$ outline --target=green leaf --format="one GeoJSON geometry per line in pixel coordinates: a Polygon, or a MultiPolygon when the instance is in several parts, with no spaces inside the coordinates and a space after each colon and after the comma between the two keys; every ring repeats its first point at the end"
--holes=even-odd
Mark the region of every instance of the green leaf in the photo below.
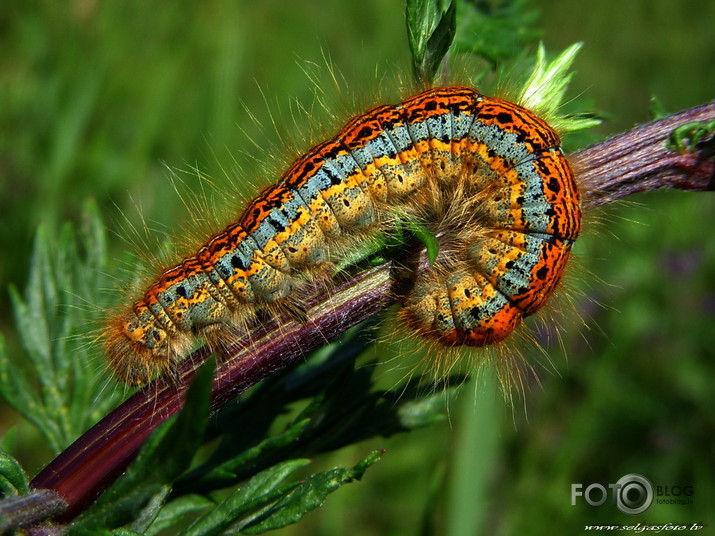
{"type": "MultiPolygon", "coordinates": [[[[16,446],[17,436],[17,426],[12,426],[6,430],[0,442],[0,449],[10,453],[14,452],[16,446]]],[[[4,344],[2,335],[0,332],[0,361],[2,361],[3,349],[3,344],[4,344]]]]}
{"type": "Polygon", "coordinates": [[[97,317],[101,307],[102,269],[106,260],[103,226],[95,203],[89,202],[84,206],[82,231],[76,234],[69,224],[64,226],[58,238],[54,237],[41,226],[36,233],[29,269],[28,281],[24,293],[11,286],[9,291],[19,338],[25,351],[22,360],[11,358],[0,339],[0,395],[19,413],[39,429],[54,452],[58,453],[106,412],[120,393],[115,390],[101,388],[105,378],[95,365],[96,357],[85,335],[93,318],[88,309],[97,317]]]}
{"type": "Polygon", "coordinates": [[[650,100],[649,107],[649,115],[651,120],[657,120],[665,117],[670,113],[666,109],[664,104],[656,95],[652,95],[650,100]]]}
{"type": "Polygon", "coordinates": [[[44,403],[56,407],[63,407],[60,392],[54,382],[55,378],[50,344],[52,339],[50,323],[55,317],[54,313],[57,306],[57,290],[56,279],[49,265],[49,245],[45,227],[40,227],[37,232],[30,261],[29,280],[23,297],[15,287],[10,287],[10,294],[17,327],[26,353],[38,374],[38,378],[44,403]]]}
{"type": "Polygon", "coordinates": [[[434,263],[438,255],[440,246],[437,238],[433,232],[427,227],[412,219],[405,220],[405,225],[409,230],[426,248],[430,266],[434,263]]]}
{"type": "Polygon", "coordinates": [[[64,435],[68,428],[67,413],[62,411],[65,406],[61,390],[55,381],[54,364],[51,354],[51,342],[57,333],[53,328],[57,323],[51,324],[56,319],[55,312],[58,305],[55,275],[49,266],[49,244],[43,227],[38,229],[30,262],[29,280],[23,297],[15,287],[10,287],[10,296],[19,336],[27,355],[31,369],[40,388],[38,393],[19,369],[8,360],[2,364],[2,380],[3,396],[16,410],[40,428],[54,451],[59,452],[70,440],[64,435]],[[17,386],[12,385],[16,380],[17,386]]]}
{"type": "Polygon", "coordinates": [[[4,497],[20,495],[28,493],[28,483],[27,478],[21,466],[17,460],[4,451],[0,449],[0,494],[4,497]]]}
{"type": "Polygon", "coordinates": [[[461,52],[480,57],[487,61],[492,69],[506,61],[511,60],[518,56],[535,40],[539,38],[540,32],[534,27],[540,13],[526,0],[514,0],[495,2],[473,2],[461,0],[459,4],[459,18],[453,48],[454,52],[461,52]]]}
{"type": "Polygon", "coordinates": [[[0,392],[5,400],[17,411],[41,430],[50,442],[57,434],[57,428],[46,414],[42,406],[34,396],[34,388],[28,381],[24,371],[12,362],[6,352],[3,334],[0,333],[0,392]]]}
{"type": "Polygon", "coordinates": [[[680,153],[698,152],[703,159],[713,159],[715,156],[715,120],[705,122],[691,122],[680,126],[673,130],[666,142],[666,146],[669,150],[680,153]]]}
{"type": "Polygon", "coordinates": [[[110,536],[144,536],[144,534],[143,533],[124,528],[117,528],[119,529],[112,530],[110,534],[112,535],[110,536]]]}
{"type": "Polygon", "coordinates": [[[127,528],[142,533],[151,525],[158,515],[165,503],[171,491],[171,486],[167,484],[160,487],[159,491],[152,494],[150,498],[138,513],[133,521],[127,528]]]}
{"type": "MultiPolygon", "coordinates": [[[[256,515],[264,510],[266,506],[274,502],[286,493],[286,488],[282,488],[278,494],[273,491],[291,474],[297,469],[306,465],[310,460],[300,459],[281,463],[256,475],[209,512],[195,521],[192,525],[182,532],[179,536],[193,536],[219,534],[229,526],[242,520],[243,524],[250,522],[254,519],[256,515]]],[[[295,485],[290,485],[287,489],[293,489],[295,485]]]]}
{"type": "Polygon", "coordinates": [[[382,451],[374,451],[351,468],[337,468],[311,476],[303,481],[293,489],[282,499],[261,515],[260,519],[240,529],[243,534],[258,534],[283,527],[298,521],[310,511],[322,505],[328,495],[336,490],[344,484],[360,479],[368,467],[379,461],[382,455],[382,451]]]}
{"type": "Polygon", "coordinates": [[[436,236],[428,227],[405,215],[396,213],[389,232],[381,232],[371,236],[359,246],[348,251],[335,269],[334,274],[367,262],[371,267],[394,257],[395,253],[398,257],[402,255],[407,247],[414,246],[414,242],[409,242],[407,238],[414,237],[425,246],[430,264],[434,263],[439,252],[439,242],[436,236]]]}
{"type": "Polygon", "coordinates": [[[445,6],[445,2],[440,0],[406,0],[406,18],[409,47],[412,55],[413,74],[416,81],[424,85],[432,85],[442,61],[448,52],[456,32],[456,3],[451,1],[445,6]]]}
{"type": "Polygon", "coordinates": [[[179,523],[187,516],[206,509],[214,507],[216,503],[205,496],[194,494],[179,497],[165,504],[146,531],[146,536],[154,536],[179,523]]]}
{"type": "Polygon", "coordinates": [[[407,401],[399,407],[397,411],[399,422],[405,429],[410,430],[430,425],[438,422],[442,422],[446,420],[445,403],[445,395],[442,391],[434,392],[430,396],[420,397],[407,401]]]}
{"type": "Polygon", "coordinates": [[[589,128],[598,125],[601,121],[592,114],[578,114],[566,116],[559,112],[573,74],[570,70],[572,64],[583,43],[575,43],[567,48],[551,61],[546,61],[546,53],[542,43],[538,47],[535,66],[529,78],[524,85],[518,103],[543,118],[553,127],[563,132],[569,132],[589,128]]]}
{"type": "Polygon", "coordinates": [[[341,259],[334,271],[333,275],[371,259],[377,254],[387,247],[389,238],[385,233],[379,233],[362,242],[354,248],[349,249],[341,259]]]}
{"type": "Polygon", "coordinates": [[[242,471],[254,461],[261,457],[265,457],[293,444],[301,435],[310,424],[310,419],[300,419],[293,423],[281,433],[275,436],[267,438],[254,447],[250,448],[231,458],[213,467],[208,471],[204,468],[198,468],[193,474],[187,475],[188,479],[197,478],[192,484],[191,489],[198,491],[225,487],[235,482],[242,471]]]}

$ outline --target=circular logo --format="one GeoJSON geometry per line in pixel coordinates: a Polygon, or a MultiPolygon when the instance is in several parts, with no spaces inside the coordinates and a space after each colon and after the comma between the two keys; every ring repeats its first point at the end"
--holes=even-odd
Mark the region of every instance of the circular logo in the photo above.
{"type": "Polygon", "coordinates": [[[617,483],[616,492],[616,506],[624,513],[634,515],[639,514],[647,510],[652,503],[654,494],[652,485],[648,479],[641,475],[637,474],[628,474],[620,478],[617,483]]]}

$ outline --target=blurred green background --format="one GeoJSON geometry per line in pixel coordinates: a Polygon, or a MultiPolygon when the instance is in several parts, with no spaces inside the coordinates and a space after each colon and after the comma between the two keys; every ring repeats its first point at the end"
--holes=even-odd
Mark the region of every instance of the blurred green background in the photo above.
{"type": "MultiPolygon", "coordinates": [[[[315,461],[317,466],[350,465],[373,448],[387,448],[383,462],[370,469],[361,483],[340,489],[324,506],[281,534],[417,534],[425,526],[442,535],[579,533],[587,523],[714,522],[715,451],[715,196],[708,194],[656,191],[589,215],[587,230],[577,244],[570,284],[583,322],[569,314],[562,322],[562,340],[543,338],[552,363],[512,411],[488,379],[477,389],[467,386],[450,406],[450,422],[404,436],[357,445],[315,461]],[[694,505],[654,505],[640,516],[627,517],[608,504],[598,508],[570,504],[571,483],[612,482],[630,472],[645,474],[656,485],[695,485],[694,505]]],[[[140,225],[139,207],[149,225],[179,236],[191,219],[171,183],[169,169],[199,168],[225,191],[253,191],[274,177],[255,178],[263,162],[283,161],[304,147],[305,139],[336,130],[346,117],[328,123],[313,98],[314,85],[304,71],[331,61],[344,78],[348,96],[335,97],[336,114],[372,100],[379,87],[392,87],[393,72],[410,73],[401,0],[261,2],[197,1],[157,2],[4,0],[0,15],[0,326],[8,337],[12,355],[21,357],[12,335],[14,328],[6,290],[9,283],[24,287],[33,232],[41,222],[51,230],[67,219],[76,221],[85,198],[95,197],[105,215],[114,259],[133,247],[124,239],[126,220],[140,225]],[[273,148],[257,155],[251,140],[273,148]]],[[[592,133],[596,140],[648,120],[652,95],[670,112],[711,101],[715,84],[715,4],[696,1],[647,0],[555,3],[534,1],[547,50],[557,51],[576,41],[584,41],[570,95],[584,97],[607,115],[604,124],[592,133]]],[[[20,422],[18,456],[32,475],[49,459],[29,425],[20,422]]],[[[0,432],[16,423],[17,417],[7,408],[0,415],[0,432]]],[[[315,75],[329,96],[335,90],[324,67],[315,75]]],[[[201,190],[200,180],[182,173],[185,189],[201,190]]]]}

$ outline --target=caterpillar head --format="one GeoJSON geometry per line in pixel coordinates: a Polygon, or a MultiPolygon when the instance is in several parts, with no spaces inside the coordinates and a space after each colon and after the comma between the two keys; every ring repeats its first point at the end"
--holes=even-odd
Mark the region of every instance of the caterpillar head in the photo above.
{"type": "Polygon", "coordinates": [[[156,320],[150,321],[144,321],[133,311],[110,323],[105,334],[105,348],[110,366],[118,378],[131,385],[141,385],[168,368],[178,360],[179,356],[171,342],[171,338],[166,330],[156,325],[156,320]]]}

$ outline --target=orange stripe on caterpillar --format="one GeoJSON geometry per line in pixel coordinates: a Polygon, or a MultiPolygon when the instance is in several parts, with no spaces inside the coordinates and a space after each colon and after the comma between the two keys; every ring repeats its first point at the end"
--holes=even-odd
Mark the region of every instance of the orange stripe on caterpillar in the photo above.
{"type": "Polygon", "coordinates": [[[292,164],[277,184],[264,190],[249,204],[236,222],[213,236],[195,254],[165,272],[124,315],[114,320],[106,330],[106,345],[111,366],[122,380],[140,384],[183,357],[195,335],[227,336],[235,324],[268,304],[301,306],[294,290],[304,281],[306,271],[325,271],[343,250],[368,232],[387,227],[398,213],[443,233],[447,242],[432,268],[418,277],[399,314],[414,331],[447,345],[485,346],[506,338],[525,317],[537,311],[551,295],[560,279],[572,245],[579,233],[581,216],[579,196],[574,177],[561,149],[558,135],[545,122],[517,104],[483,96],[467,86],[430,89],[394,106],[378,106],[354,118],[332,139],[316,146],[292,164]]]}

